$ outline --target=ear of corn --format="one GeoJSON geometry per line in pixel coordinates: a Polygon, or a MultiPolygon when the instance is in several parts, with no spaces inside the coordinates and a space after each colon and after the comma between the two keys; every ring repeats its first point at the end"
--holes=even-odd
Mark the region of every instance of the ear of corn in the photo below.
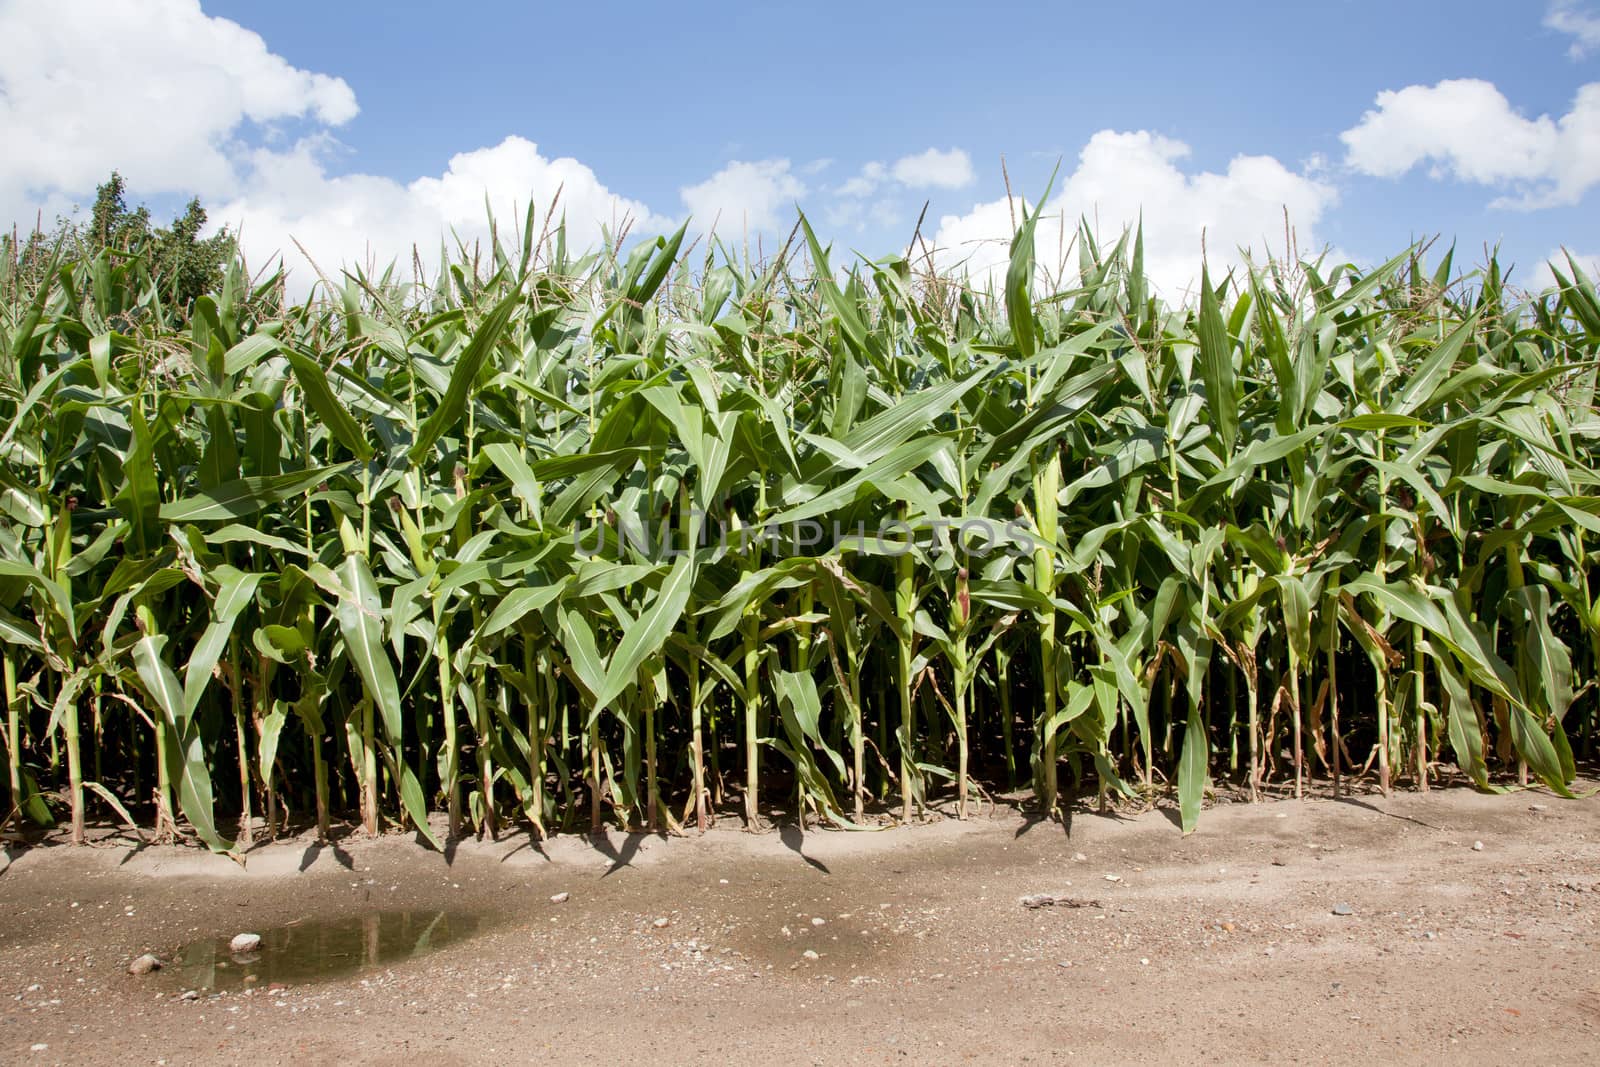
{"type": "Polygon", "coordinates": [[[1414,248],[1376,269],[1278,262],[1203,279],[1192,309],[1151,296],[1139,233],[1105,252],[1084,232],[1079,286],[1040,295],[1027,213],[999,296],[892,257],[839,275],[802,219],[807,254],[752,264],[713,244],[693,276],[676,235],[572,259],[560,227],[525,226],[521,247],[449,253],[432,288],[363,276],[291,305],[276,275],[252,286],[239,266],[184,319],[161,303],[140,260],[109,251],[49,271],[31,288],[8,245],[0,290],[0,613],[9,817],[44,824],[63,812],[80,841],[88,803],[169,836],[180,818],[213,849],[248,845],[250,820],[355,813],[369,833],[387,825],[495,832],[519,818],[541,834],[607,823],[666,830],[731,809],[859,825],[879,803],[908,819],[935,803],[964,818],[1026,752],[1040,809],[1053,814],[1063,789],[1174,800],[1192,830],[1208,789],[1231,780],[1253,797],[1269,785],[1375,773],[1381,789],[1459,774],[1482,789],[1519,774],[1564,795],[1594,744],[1600,612],[1590,575],[1600,523],[1594,403],[1600,300],[1576,263],[1555,264],[1555,289],[1519,298],[1495,262],[1461,279],[1414,248]]]}

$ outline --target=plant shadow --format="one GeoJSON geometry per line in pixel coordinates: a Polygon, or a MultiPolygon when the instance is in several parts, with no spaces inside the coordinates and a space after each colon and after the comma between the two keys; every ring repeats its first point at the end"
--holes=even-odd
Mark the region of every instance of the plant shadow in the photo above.
{"type": "Polygon", "coordinates": [[[797,826],[786,823],[779,826],[779,837],[783,844],[797,855],[809,866],[826,875],[831,874],[830,869],[818,859],[804,854],[803,849],[804,834],[797,826]]]}
{"type": "Polygon", "coordinates": [[[298,869],[302,873],[309,869],[325,851],[331,851],[336,861],[347,870],[353,870],[353,857],[334,840],[326,843],[316,842],[308,846],[303,852],[298,869]]]}

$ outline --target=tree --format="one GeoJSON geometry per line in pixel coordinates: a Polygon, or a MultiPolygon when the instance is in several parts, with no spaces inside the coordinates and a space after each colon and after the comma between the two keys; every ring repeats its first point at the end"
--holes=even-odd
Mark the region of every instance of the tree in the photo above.
{"type": "Polygon", "coordinates": [[[127,207],[125,179],[115,170],[98,188],[87,222],[58,217],[54,231],[47,234],[37,228],[19,249],[11,249],[12,240],[7,238],[4,257],[12,267],[8,278],[26,292],[39,282],[57,247],[67,258],[91,257],[105,250],[124,256],[143,256],[162,300],[187,313],[197,297],[220,287],[227,264],[235,249],[234,236],[224,229],[209,237],[201,237],[208,216],[199,199],[193,198],[167,228],[153,227],[150,210],[143,204],[132,210],[127,207]]]}
{"type": "Polygon", "coordinates": [[[129,252],[150,237],[150,213],[142,204],[136,211],[128,212],[125,199],[125,181],[118,171],[113,171],[108,181],[98,187],[86,237],[91,248],[96,251],[108,247],[129,252]]]}
{"type": "Polygon", "coordinates": [[[197,297],[220,286],[226,264],[234,249],[234,240],[226,229],[207,239],[199,236],[207,220],[207,215],[198,198],[193,198],[169,228],[156,231],[151,267],[164,292],[169,292],[179,305],[189,308],[197,297]]]}

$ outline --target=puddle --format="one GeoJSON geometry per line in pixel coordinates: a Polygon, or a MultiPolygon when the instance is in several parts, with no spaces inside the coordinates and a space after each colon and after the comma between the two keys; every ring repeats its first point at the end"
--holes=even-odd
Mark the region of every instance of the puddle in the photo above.
{"type": "Polygon", "coordinates": [[[231,935],[192,943],[181,948],[162,973],[185,988],[202,991],[266,988],[275,983],[292,985],[338,978],[423,955],[476,933],[481,919],[472,913],[412,910],[372,912],[333,920],[307,920],[256,931],[262,936],[259,950],[241,956],[230,952],[231,935]]]}

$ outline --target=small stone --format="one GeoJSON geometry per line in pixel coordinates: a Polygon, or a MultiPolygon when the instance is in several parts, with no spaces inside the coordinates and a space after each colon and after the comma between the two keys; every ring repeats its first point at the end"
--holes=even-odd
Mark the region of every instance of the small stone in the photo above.
{"type": "Polygon", "coordinates": [[[186,990],[181,994],[180,999],[186,1001],[193,1001],[199,999],[199,993],[195,990],[186,990]]]}
{"type": "Polygon", "coordinates": [[[244,954],[256,951],[260,948],[262,939],[260,935],[255,933],[241,933],[234,936],[230,942],[230,952],[237,954],[244,954]]]}
{"type": "Polygon", "coordinates": [[[1484,851],[1484,846],[1481,841],[1474,841],[1473,845],[1471,846],[1473,851],[1484,851]]]}
{"type": "Polygon", "coordinates": [[[552,904],[559,904],[567,902],[570,898],[570,893],[564,891],[552,895],[549,899],[552,904]]]}
{"type": "Polygon", "coordinates": [[[665,917],[659,917],[653,921],[652,926],[657,929],[663,929],[669,926],[671,922],[671,920],[665,917]]]}
{"type": "Polygon", "coordinates": [[[811,924],[816,927],[819,927],[825,924],[826,920],[821,917],[813,917],[811,920],[811,924]]]}
{"type": "Polygon", "coordinates": [[[1087,860],[1087,856],[1081,852],[1076,852],[1073,857],[1074,861],[1082,862],[1087,860]]]}
{"type": "Polygon", "coordinates": [[[1540,803],[1534,803],[1529,806],[1529,810],[1535,812],[1543,812],[1548,810],[1548,805],[1540,803]]]}
{"type": "Polygon", "coordinates": [[[1332,909],[1332,914],[1338,916],[1350,916],[1354,914],[1353,908],[1347,903],[1340,902],[1335,904],[1332,909]]]}
{"type": "Polygon", "coordinates": [[[1149,963],[1149,958],[1141,958],[1139,962],[1141,966],[1147,966],[1149,963]]]}
{"type": "Polygon", "coordinates": [[[162,962],[152,954],[146,953],[131,961],[127,969],[129,974],[136,975],[145,975],[161,968],[162,962]]]}
{"type": "Polygon", "coordinates": [[[1221,925],[1221,929],[1225,932],[1233,932],[1236,928],[1234,923],[1230,922],[1223,922],[1221,925]]]}
{"type": "Polygon", "coordinates": [[[48,1050],[48,1043],[35,1043],[31,1045],[30,1050],[34,1052],[39,1052],[48,1050]]]}
{"type": "Polygon", "coordinates": [[[814,950],[808,949],[803,952],[803,957],[808,960],[815,960],[819,959],[819,954],[814,950]]]}
{"type": "Polygon", "coordinates": [[[1122,876],[1111,874],[1106,874],[1104,877],[1107,882],[1118,882],[1122,881],[1122,876]]]}

